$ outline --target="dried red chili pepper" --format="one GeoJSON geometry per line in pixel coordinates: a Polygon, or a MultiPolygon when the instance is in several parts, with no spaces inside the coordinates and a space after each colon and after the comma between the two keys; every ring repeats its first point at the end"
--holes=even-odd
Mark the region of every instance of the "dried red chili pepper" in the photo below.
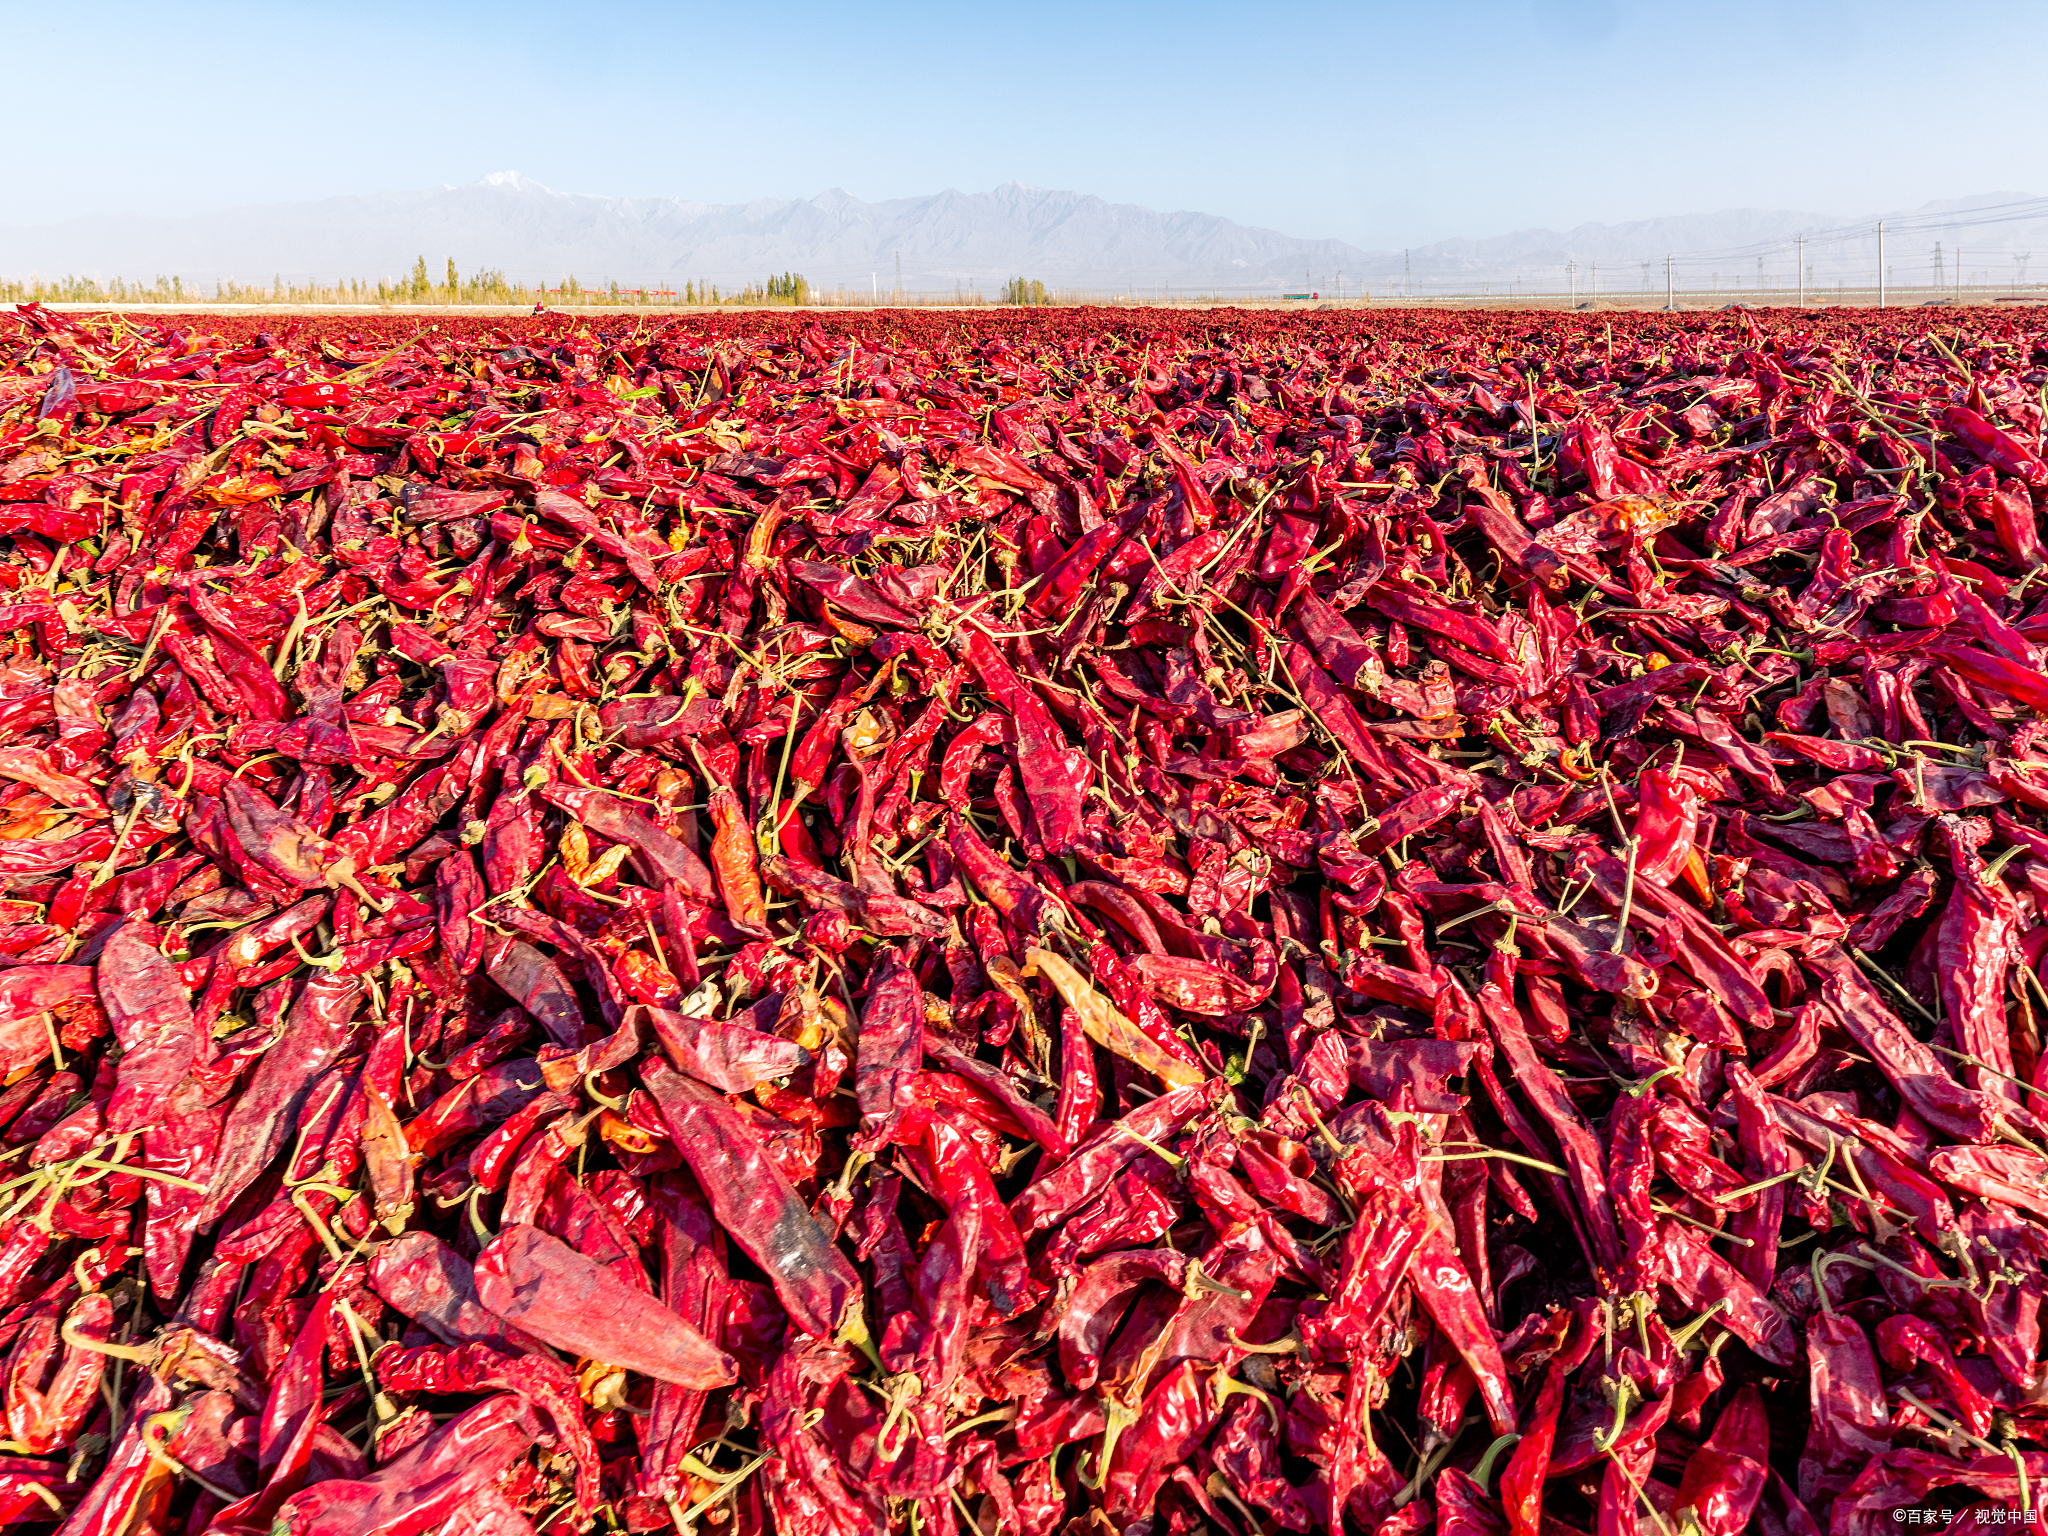
{"type": "Polygon", "coordinates": [[[857,1275],[835,1248],[738,1114],[718,1095],[675,1074],[658,1062],[642,1067],[642,1081],[660,1108],[680,1154],[690,1165],[721,1226],[769,1276],[781,1301],[799,1327],[819,1338],[831,1337],[858,1304],[860,1289],[857,1275]]]}
{"type": "Polygon", "coordinates": [[[697,1391],[724,1385],[736,1379],[733,1363],[680,1318],[643,1293],[611,1277],[606,1270],[548,1234],[527,1226],[508,1225],[479,1257],[475,1269],[478,1298],[486,1308],[513,1325],[560,1348],[697,1391]]]}

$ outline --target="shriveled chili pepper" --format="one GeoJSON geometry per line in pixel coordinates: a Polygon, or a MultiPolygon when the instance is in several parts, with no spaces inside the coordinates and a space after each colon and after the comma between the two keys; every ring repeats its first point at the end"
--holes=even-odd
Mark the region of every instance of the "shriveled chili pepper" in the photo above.
{"type": "Polygon", "coordinates": [[[508,1322],[556,1346],[679,1386],[704,1390],[735,1380],[734,1364],[681,1319],[550,1235],[528,1226],[508,1225],[479,1257],[475,1269],[478,1300],[508,1322]]]}
{"type": "Polygon", "coordinates": [[[123,1053],[113,1095],[106,1104],[109,1130],[136,1130],[154,1119],[191,1064],[196,1043],[190,998],[174,967],[156,947],[150,926],[131,919],[115,931],[101,948],[96,974],[98,993],[123,1053]]]}
{"type": "Polygon", "coordinates": [[[302,985],[279,1039],[259,1060],[248,1093],[238,1100],[219,1136],[219,1149],[203,1201],[193,1219],[200,1230],[208,1229],[261,1174],[298,1128],[298,1115],[315,1080],[341,1057],[356,1032],[355,1016],[365,988],[359,979],[317,973],[302,985]]]}
{"type": "Polygon", "coordinates": [[[688,1162],[722,1227],[767,1274],[793,1321],[817,1338],[831,1337],[859,1301],[859,1278],[826,1236],[743,1121],[721,1097],[655,1062],[642,1068],[642,1081],[660,1108],[682,1157],[688,1162]]]}

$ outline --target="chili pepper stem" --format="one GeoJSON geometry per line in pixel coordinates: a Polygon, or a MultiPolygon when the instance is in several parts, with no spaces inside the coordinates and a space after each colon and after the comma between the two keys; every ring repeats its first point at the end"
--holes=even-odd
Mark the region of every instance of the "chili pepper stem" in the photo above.
{"type": "Polygon", "coordinates": [[[1734,1300],[1724,1296],[1710,1305],[1699,1317],[1671,1332],[1670,1337],[1674,1351],[1681,1353],[1689,1351],[1693,1339],[1722,1312],[1733,1310],[1734,1300]]]}
{"type": "Polygon", "coordinates": [[[1092,1475],[1085,1456],[1076,1465],[1075,1476],[1084,1487],[1099,1490],[1105,1485],[1114,1450],[1124,1430],[1137,1422],[1139,1413],[1116,1396],[1104,1392],[1100,1397],[1104,1407],[1106,1419],[1102,1442],[1096,1454],[1092,1475]]]}
{"type": "Polygon", "coordinates": [[[1013,1403],[950,1426],[945,1430],[945,1437],[950,1440],[967,1431],[986,1423],[1009,1423],[1018,1418],[1022,1410],[1013,1403]]]}
{"type": "Polygon", "coordinates": [[[167,1451],[163,1431],[168,1424],[181,1423],[191,1413],[188,1407],[153,1415],[143,1423],[141,1432],[143,1441],[153,1462],[166,1466],[176,1475],[189,1480],[206,1493],[225,1505],[235,1502],[238,1496],[229,1490],[193,1471],[167,1451]]]}
{"type": "Polygon", "coordinates": [[[158,1353],[153,1347],[126,1345],[85,1337],[74,1332],[72,1321],[68,1319],[60,1326],[59,1334],[64,1343],[71,1347],[107,1355],[117,1359],[153,1365],[158,1353]]]}
{"type": "Polygon", "coordinates": [[[839,1336],[841,1341],[852,1345],[862,1353],[874,1367],[879,1376],[886,1374],[886,1369],[880,1357],[868,1325],[857,1304],[847,1314],[840,1327],[839,1336]]]}
{"type": "Polygon", "coordinates": [[[1493,1465],[1499,1456],[1519,1442],[1523,1438],[1520,1433],[1510,1432],[1497,1437],[1487,1448],[1469,1475],[1483,1492],[1489,1489],[1493,1465]]]}
{"type": "Polygon", "coordinates": [[[885,1378],[880,1389],[889,1409],[875,1436],[875,1452],[878,1460],[891,1463],[899,1458],[906,1446],[900,1439],[892,1450],[889,1441],[890,1433],[903,1419],[912,1403],[923,1394],[923,1381],[913,1372],[903,1372],[885,1378]]]}
{"type": "Polygon", "coordinates": [[[1119,1122],[1114,1128],[1117,1134],[1139,1143],[1178,1173],[1185,1171],[1187,1159],[1163,1147],[1141,1133],[1119,1122]]]}
{"type": "Polygon", "coordinates": [[[372,1431],[372,1439],[382,1432],[380,1427],[396,1417],[398,1410],[378,1384],[371,1367],[371,1357],[365,1342],[367,1330],[345,1298],[337,1297],[336,1303],[349,1327],[351,1339],[363,1379],[379,1428],[372,1431]]]}
{"type": "Polygon", "coordinates": [[[1247,1531],[1256,1532],[1262,1529],[1262,1523],[1257,1515],[1242,1502],[1231,1489],[1220,1473],[1211,1470],[1204,1482],[1204,1490],[1213,1498],[1217,1498],[1230,1505],[1244,1522],[1247,1531]]]}
{"type": "MultiPolygon", "coordinates": [[[[1480,1421],[1475,1417],[1462,1421],[1448,1437],[1440,1437],[1440,1441],[1420,1456],[1414,1474],[1391,1501],[1391,1508],[1399,1510],[1417,1498],[1442,1464],[1453,1454],[1459,1439],[1467,1428],[1480,1421]]],[[[1425,1443],[1432,1437],[1425,1435],[1425,1443]]]]}
{"type": "Polygon", "coordinates": [[[707,1479],[715,1482],[715,1489],[677,1517],[678,1530],[686,1530],[697,1517],[713,1504],[728,1496],[735,1487],[757,1471],[769,1459],[765,1454],[756,1454],[753,1459],[731,1474],[707,1479]]]}
{"type": "Polygon", "coordinates": [[[1910,1406],[1922,1413],[1945,1434],[1961,1441],[1984,1453],[1995,1456],[2001,1454],[1999,1448],[1982,1439],[1957,1422],[1904,1387],[1893,1387],[1895,1394],[1910,1406]]]}
{"type": "Polygon", "coordinates": [[[2009,1426],[2001,1439],[2000,1448],[2014,1461],[2023,1520],[2031,1524],[2034,1515],[2028,1470],[2024,1454],[2020,1451],[2015,1435],[2009,1426]]]}
{"type": "Polygon", "coordinates": [[[1262,1390],[1235,1378],[1226,1367],[1219,1365],[1211,1377],[1212,1406],[1220,1415],[1232,1394],[1254,1397],[1267,1410],[1276,1433],[1281,1429],[1282,1418],[1279,1408],[1270,1395],[1262,1390]]]}
{"type": "Polygon", "coordinates": [[[1494,1148],[1481,1150],[1443,1152],[1417,1155],[1417,1162],[1439,1162],[1482,1159],[1497,1159],[1516,1163],[1561,1176],[1567,1175],[1567,1170],[1555,1164],[1503,1149],[1494,1148]]]}

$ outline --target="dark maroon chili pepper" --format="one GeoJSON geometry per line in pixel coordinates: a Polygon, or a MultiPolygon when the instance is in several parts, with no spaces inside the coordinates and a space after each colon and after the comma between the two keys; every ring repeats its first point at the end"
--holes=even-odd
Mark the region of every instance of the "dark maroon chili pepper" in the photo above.
{"type": "MultiPolygon", "coordinates": [[[[684,1193],[676,1182],[664,1180],[650,1192],[650,1209],[659,1215],[662,1262],[661,1300],[715,1343],[723,1329],[730,1283],[709,1210],[701,1200],[684,1193]]],[[[706,1393],[657,1383],[642,1444],[646,1456],[641,1471],[641,1488],[666,1496],[683,1486],[682,1444],[695,1443],[694,1428],[705,1407],[706,1393]]]]}
{"type": "Polygon", "coordinates": [[[2020,1085],[2014,1077],[2005,1001],[2007,970],[2022,921],[2019,902],[2001,881],[1987,878],[1976,848],[1986,825],[1948,814],[1937,821],[1947,841],[1955,885],[1950,900],[1934,930],[1934,963],[1943,1016],[1950,1021],[1959,1051],[1980,1065],[1963,1065],[1962,1079],[1990,1097],[2021,1103],[2020,1085]]]}
{"type": "Polygon", "coordinates": [[[765,881],[779,891],[799,896],[814,909],[842,914],[877,936],[915,936],[943,939],[947,930],[946,920],[930,908],[894,895],[863,891],[857,886],[783,857],[770,855],[761,865],[765,881]]]}
{"type": "Polygon", "coordinates": [[[1598,1141],[1551,1068],[1537,1057],[1513,998],[1510,963],[1498,950],[1488,962],[1486,981],[1477,996],[1502,1054],[1512,1070],[1514,1078],[1556,1136],[1599,1262],[1610,1267],[1619,1263],[1620,1254],[1611,1201],[1607,1193],[1598,1141]]]}
{"type": "Polygon", "coordinates": [[[997,706],[1012,717],[1018,774],[1045,839],[1046,852],[1056,855],[1068,851],[1081,835],[1081,788],[1092,775],[1084,762],[1063,745],[1063,738],[1042,701],[1018,676],[979,630],[969,631],[965,654],[997,706]]]}
{"type": "Polygon", "coordinates": [[[1806,1323],[1811,1418],[1798,1469],[1799,1498],[1806,1501],[1847,1489],[1863,1459],[1884,1454],[1891,1441],[1890,1411],[1876,1354],[1864,1328],[1845,1314],[1826,1308],[1806,1323]]]}
{"type": "Polygon", "coordinates": [[[352,862],[329,842],[238,779],[230,779],[224,787],[222,803],[228,827],[245,856],[268,875],[298,889],[333,886],[359,891],[352,862]]]}
{"type": "Polygon", "coordinates": [[[148,1180],[146,1194],[148,1217],[141,1234],[146,1268],[154,1293],[166,1298],[174,1296],[204,1210],[206,1183],[219,1164],[224,1130],[232,1112],[225,1104],[207,1102],[211,1095],[191,1076],[172,1094],[158,1120],[143,1128],[142,1147],[148,1167],[181,1183],[159,1178],[148,1180]]]}
{"type": "Polygon", "coordinates": [[[553,781],[542,786],[540,793],[547,802],[562,809],[600,835],[628,845],[658,879],[675,882],[696,901],[708,903],[718,897],[712,871],[691,848],[610,795],[598,790],[553,781]]]}
{"type": "Polygon", "coordinates": [[[471,853],[459,849],[440,861],[435,870],[435,904],[439,937],[451,964],[463,975],[472,975],[482,963],[488,932],[480,918],[489,894],[471,853]]]}
{"type": "Polygon", "coordinates": [[[1812,959],[1825,975],[1820,994],[1836,1020],[1872,1057],[1904,1098],[1931,1125],[1948,1134],[1974,1141],[1987,1137],[1989,1108],[1980,1095],[1962,1086],[1935,1055],[1908,1031],[1846,953],[1832,945],[1821,945],[1812,959]]]}
{"type": "Polygon", "coordinates": [[[596,1038],[566,976],[553,960],[531,945],[517,939],[487,948],[486,971],[494,982],[539,1021],[554,1044],[576,1050],[596,1038]]]}

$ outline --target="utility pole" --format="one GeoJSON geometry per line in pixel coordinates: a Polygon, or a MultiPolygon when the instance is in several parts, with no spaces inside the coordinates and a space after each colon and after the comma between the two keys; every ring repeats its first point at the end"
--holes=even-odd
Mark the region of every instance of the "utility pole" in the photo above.
{"type": "Polygon", "coordinates": [[[1796,237],[1798,269],[1798,307],[1803,309],[1805,305],[1805,267],[1803,259],[1803,249],[1804,239],[1803,235],[1796,237]]]}
{"type": "Polygon", "coordinates": [[[1884,224],[1881,220],[1878,226],[1878,307],[1881,311],[1886,307],[1884,231],[1884,224]]]}
{"type": "Polygon", "coordinates": [[[1675,292],[1673,270],[1673,257],[1667,254],[1666,262],[1667,272],[1667,310],[1675,310],[1675,292]]]}
{"type": "Polygon", "coordinates": [[[1577,307],[1576,298],[1576,261],[1567,261],[1567,269],[1570,288],[1570,295],[1569,299],[1570,307],[1575,311],[1577,307]]]}

